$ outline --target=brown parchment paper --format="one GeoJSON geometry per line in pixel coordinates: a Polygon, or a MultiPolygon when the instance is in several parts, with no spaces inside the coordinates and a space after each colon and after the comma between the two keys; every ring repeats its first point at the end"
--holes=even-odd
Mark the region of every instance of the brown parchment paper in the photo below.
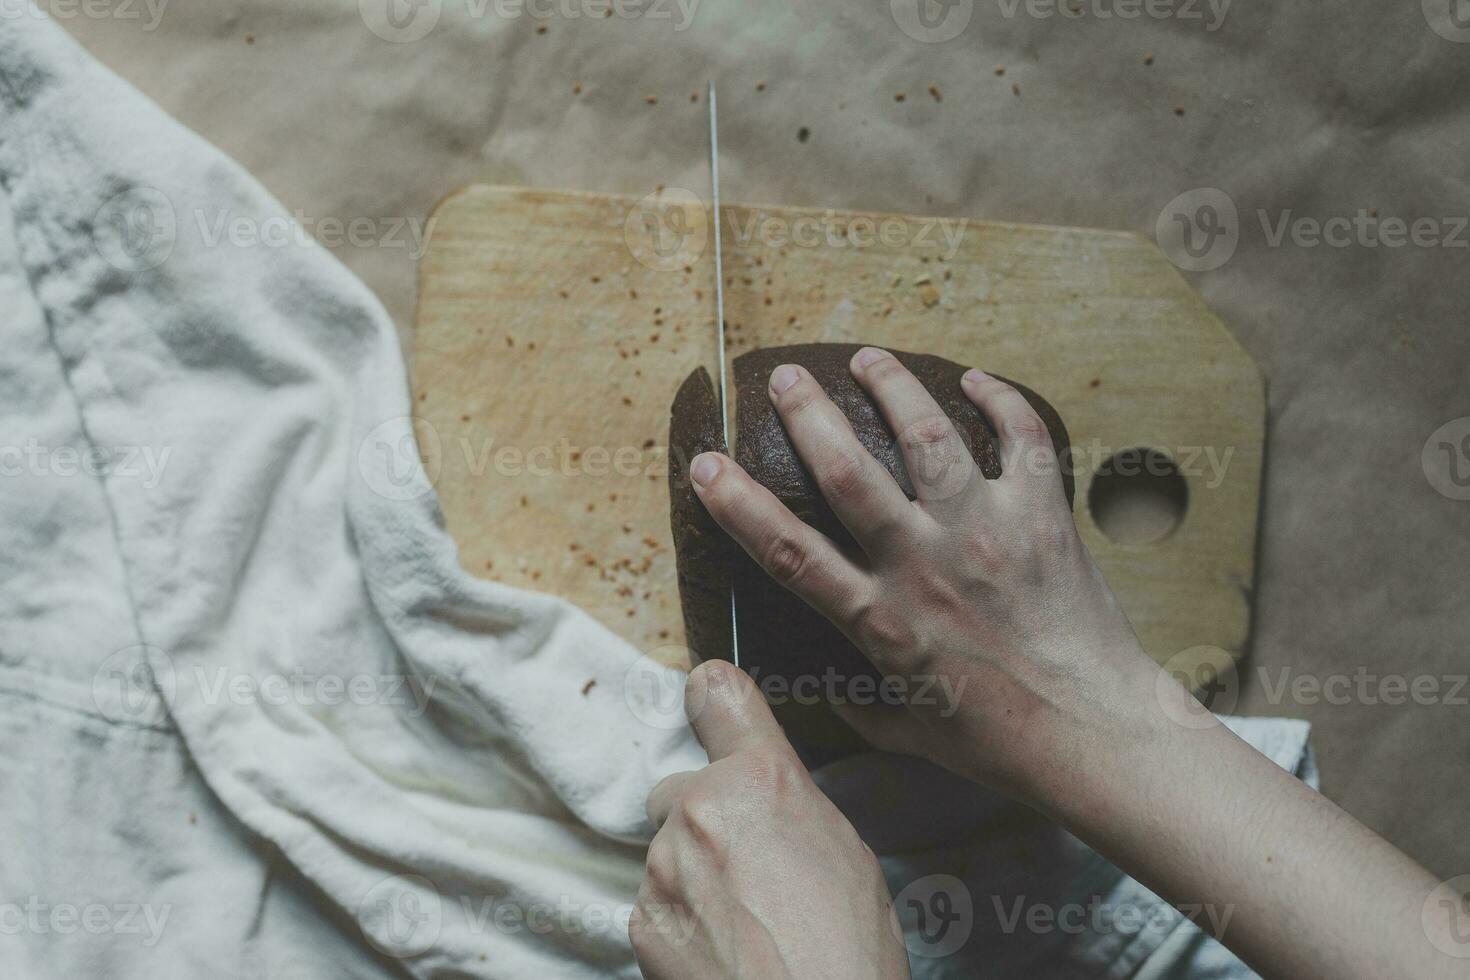
{"type": "Polygon", "coordinates": [[[1140,230],[1176,227],[1175,212],[1204,228],[1201,189],[1221,190],[1234,210],[1237,244],[1223,265],[1191,275],[1195,286],[1265,369],[1270,416],[1253,649],[1241,682],[1237,711],[1310,718],[1327,794],[1444,877],[1470,871],[1470,690],[1450,691],[1470,667],[1470,503],[1437,491],[1422,463],[1432,432],[1470,414],[1470,232],[1453,226],[1470,211],[1465,159],[1470,151],[1470,31],[1456,29],[1441,0],[1321,3],[1071,0],[1068,10],[1042,0],[959,0],[918,10],[914,0],[619,3],[610,17],[596,1],[396,0],[398,19],[385,18],[386,0],[109,1],[94,6],[47,4],[89,49],[178,118],[243,163],[378,293],[407,337],[414,307],[415,233],[440,197],[472,181],[645,194],[656,186],[707,187],[705,104],[689,100],[713,76],[721,85],[722,187],[727,199],[1140,230]],[[1438,229],[1397,247],[1336,223],[1333,242],[1312,243],[1311,224],[1362,213],[1364,221],[1435,219],[1438,229]],[[1436,679],[1439,694],[1398,704],[1394,677],[1436,679]]]}

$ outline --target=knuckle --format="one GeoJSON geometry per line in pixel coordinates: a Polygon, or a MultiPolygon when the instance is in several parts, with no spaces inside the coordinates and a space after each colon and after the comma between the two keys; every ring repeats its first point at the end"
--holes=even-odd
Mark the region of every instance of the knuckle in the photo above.
{"type": "Polygon", "coordinates": [[[648,882],[661,894],[677,894],[679,876],[677,863],[673,849],[666,840],[662,840],[661,834],[651,843],[647,853],[645,871],[648,882]]]}
{"type": "Polygon", "coordinates": [[[763,565],[770,576],[780,583],[789,585],[799,580],[807,569],[811,558],[805,548],[791,535],[784,531],[777,531],[771,538],[764,550],[763,565]]]}
{"type": "Polygon", "coordinates": [[[904,446],[920,449],[930,447],[947,445],[955,432],[949,418],[942,416],[930,416],[915,422],[907,427],[902,437],[904,446]]]}
{"type": "Polygon", "coordinates": [[[1018,392],[1011,397],[1015,403],[1011,410],[1007,412],[1005,427],[1006,433],[1013,438],[1027,442],[1038,442],[1049,439],[1049,433],[1044,423],[1032,407],[1018,392]]]}
{"type": "Polygon", "coordinates": [[[804,787],[808,775],[789,747],[772,744],[752,752],[747,763],[749,778],[756,791],[766,795],[779,796],[792,793],[804,787]]]}
{"type": "Polygon", "coordinates": [[[866,478],[865,468],[858,459],[850,455],[839,455],[830,461],[824,469],[819,481],[820,486],[828,498],[847,499],[853,497],[863,488],[866,478]]]}
{"type": "Polygon", "coordinates": [[[916,633],[909,616],[895,613],[885,606],[875,605],[866,608],[857,615],[854,624],[854,631],[864,649],[886,651],[910,649],[916,641],[916,633]]]}
{"type": "Polygon", "coordinates": [[[677,809],[682,828],[699,846],[708,851],[722,851],[725,826],[722,807],[718,801],[697,793],[690,793],[682,800],[677,809]]]}

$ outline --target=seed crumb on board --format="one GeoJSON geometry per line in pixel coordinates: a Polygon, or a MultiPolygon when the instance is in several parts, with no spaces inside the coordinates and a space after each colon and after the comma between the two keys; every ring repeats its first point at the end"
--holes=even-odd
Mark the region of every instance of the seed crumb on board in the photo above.
{"type": "Polygon", "coordinates": [[[244,36],[244,40],[247,45],[253,45],[256,39],[254,33],[246,33],[244,36]]]}
{"type": "Polygon", "coordinates": [[[1004,76],[1006,72],[1006,69],[1004,65],[997,65],[994,70],[994,74],[999,77],[1000,76],[1004,76]]]}
{"type": "Polygon", "coordinates": [[[766,85],[765,80],[758,80],[755,85],[756,92],[761,92],[765,91],[766,85]]]}
{"type": "Polygon", "coordinates": [[[1019,97],[1021,93],[1021,89],[1019,83],[1013,83],[1011,88],[1013,95],[1019,97]]]}
{"type": "Polygon", "coordinates": [[[894,95],[894,101],[900,103],[904,102],[906,98],[906,94],[903,92],[896,92],[894,95]]]}
{"type": "Polygon", "coordinates": [[[583,685],[581,689],[581,693],[583,697],[588,696],[590,692],[597,684],[597,680],[594,678],[589,678],[583,685]]]}
{"type": "Polygon", "coordinates": [[[935,102],[942,102],[942,95],[937,85],[932,84],[928,86],[928,91],[935,102]]]}
{"type": "Polygon", "coordinates": [[[691,92],[688,100],[692,103],[696,103],[699,97],[697,92],[691,92]]]}
{"type": "Polygon", "coordinates": [[[803,126],[798,129],[797,136],[798,142],[806,143],[810,136],[810,131],[808,127],[803,126]]]}
{"type": "Polygon", "coordinates": [[[579,95],[582,93],[583,89],[582,83],[578,82],[575,82],[572,90],[574,95],[579,95]]]}
{"type": "Polygon", "coordinates": [[[544,35],[547,33],[548,29],[547,25],[541,24],[536,26],[535,33],[539,35],[544,35]]]}
{"type": "Polygon", "coordinates": [[[1173,110],[1175,115],[1181,117],[1185,115],[1186,110],[1184,106],[1180,105],[1176,105],[1173,110]]]}
{"type": "Polygon", "coordinates": [[[657,105],[657,95],[649,95],[645,97],[646,104],[651,105],[657,105]]]}
{"type": "Polygon", "coordinates": [[[940,302],[940,292],[931,284],[926,282],[920,288],[919,294],[924,306],[931,308],[940,302]]]}
{"type": "Polygon", "coordinates": [[[1089,383],[1089,387],[1093,388],[1097,388],[1100,386],[1101,382],[1100,378],[1094,377],[1089,383]]]}
{"type": "Polygon", "coordinates": [[[1153,53],[1146,53],[1143,58],[1143,64],[1146,66],[1152,66],[1155,59],[1153,53]]]}

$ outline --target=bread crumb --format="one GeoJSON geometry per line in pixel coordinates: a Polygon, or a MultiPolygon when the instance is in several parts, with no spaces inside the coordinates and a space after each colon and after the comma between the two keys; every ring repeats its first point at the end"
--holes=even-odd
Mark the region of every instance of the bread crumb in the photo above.
{"type": "Polygon", "coordinates": [[[1011,88],[1013,95],[1018,96],[1022,93],[1018,83],[1013,83],[1011,88]]]}
{"type": "Polygon", "coordinates": [[[1149,66],[1153,65],[1155,59],[1152,53],[1144,54],[1143,63],[1145,66],[1149,66]]]}
{"type": "Polygon", "coordinates": [[[758,80],[755,85],[756,91],[758,92],[762,92],[766,89],[766,84],[764,80],[758,80]]]}
{"type": "Polygon", "coordinates": [[[808,127],[803,126],[798,129],[797,136],[798,142],[806,143],[810,136],[810,131],[808,127]]]}
{"type": "Polygon", "coordinates": [[[520,506],[523,507],[528,507],[528,496],[522,495],[519,500],[520,506]]]}
{"type": "Polygon", "coordinates": [[[651,105],[657,105],[657,96],[653,95],[649,95],[645,97],[646,104],[651,105]]]}
{"type": "Polygon", "coordinates": [[[920,289],[920,297],[925,307],[933,307],[940,301],[940,293],[932,284],[926,283],[920,289]]]}
{"type": "Polygon", "coordinates": [[[1089,383],[1089,387],[1093,388],[1097,388],[1100,386],[1101,382],[1100,378],[1094,377],[1089,383]]]}
{"type": "Polygon", "coordinates": [[[581,689],[581,693],[583,697],[588,696],[590,691],[597,685],[597,680],[594,678],[589,678],[584,684],[581,689]]]}
{"type": "Polygon", "coordinates": [[[1180,105],[1176,105],[1173,110],[1175,115],[1180,117],[1184,116],[1186,111],[1184,106],[1180,105]]]}
{"type": "Polygon", "coordinates": [[[905,92],[896,92],[894,95],[894,102],[904,102],[906,98],[905,92]]]}
{"type": "Polygon", "coordinates": [[[546,24],[541,24],[536,26],[535,33],[539,35],[543,35],[547,33],[548,29],[546,24]]]}
{"type": "Polygon", "coordinates": [[[469,422],[471,417],[467,414],[461,414],[461,422],[469,422]]]}
{"type": "Polygon", "coordinates": [[[255,35],[252,33],[246,33],[244,36],[244,40],[247,45],[253,45],[255,42],[255,35]]]}
{"type": "Polygon", "coordinates": [[[937,85],[931,85],[928,87],[928,91],[936,103],[938,102],[942,102],[942,95],[937,85]]]}
{"type": "Polygon", "coordinates": [[[997,76],[1004,76],[1006,72],[1006,69],[1004,65],[998,65],[994,70],[994,74],[997,76]]]}
{"type": "Polygon", "coordinates": [[[583,89],[582,83],[578,82],[575,82],[572,89],[574,95],[579,95],[582,93],[583,89]]]}

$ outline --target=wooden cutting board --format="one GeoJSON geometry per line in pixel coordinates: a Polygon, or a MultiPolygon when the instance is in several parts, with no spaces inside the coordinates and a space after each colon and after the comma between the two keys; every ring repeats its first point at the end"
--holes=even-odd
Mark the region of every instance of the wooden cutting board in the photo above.
{"type": "MultiPolygon", "coordinates": [[[[729,204],[722,210],[727,318],[733,356],[753,347],[820,341],[858,341],[935,354],[1012,377],[1036,389],[1060,411],[1079,450],[1075,512],[1079,527],[1150,652],[1160,662],[1220,650],[1237,659],[1247,644],[1263,444],[1264,391],[1258,368],[1151,242],[1131,233],[729,204]],[[1182,473],[1144,486],[1172,485],[1188,493],[1180,523],[1159,541],[1120,544],[1102,532],[1089,501],[1093,485],[1119,487],[1124,514],[1136,483],[1096,478],[1114,450],[1162,449],[1182,473]]],[[[421,449],[466,568],[478,575],[566,596],[645,652],[667,663],[687,664],[669,528],[665,457],[669,404],[679,382],[697,365],[716,366],[712,258],[705,205],[692,193],[670,188],[642,198],[473,185],[444,200],[435,212],[421,270],[413,360],[414,399],[421,449]]]]}

